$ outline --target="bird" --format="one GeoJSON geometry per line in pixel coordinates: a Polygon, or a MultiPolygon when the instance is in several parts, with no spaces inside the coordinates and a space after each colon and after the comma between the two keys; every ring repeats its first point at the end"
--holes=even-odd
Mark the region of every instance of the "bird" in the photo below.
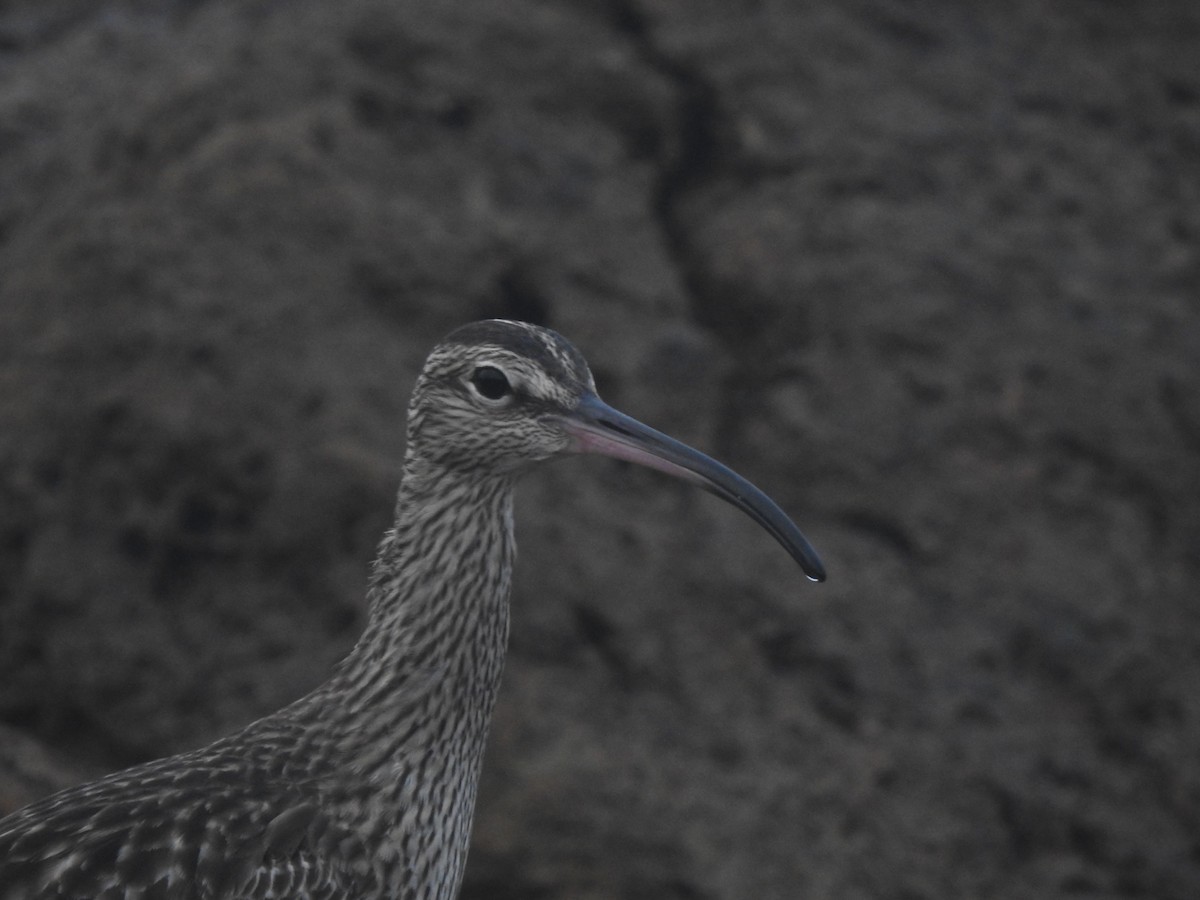
{"type": "Polygon", "coordinates": [[[299,700],[206,747],[131,768],[54,794],[0,819],[0,900],[268,900],[374,900],[453,900],[462,883],[485,743],[506,654],[514,557],[513,494],[519,476],[545,460],[571,454],[598,454],[650,467],[703,488],[740,508],[776,539],[814,582],[827,577],[817,552],[784,512],[759,489],[717,461],[619,412],[600,399],[586,359],[567,339],[546,327],[506,320],[483,320],[458,327],[432,349],[415,384],[408,407],[406,445],[393,525],[385,532],[367,581],[368,616],[361,637],[324,683],[299,700]]]}

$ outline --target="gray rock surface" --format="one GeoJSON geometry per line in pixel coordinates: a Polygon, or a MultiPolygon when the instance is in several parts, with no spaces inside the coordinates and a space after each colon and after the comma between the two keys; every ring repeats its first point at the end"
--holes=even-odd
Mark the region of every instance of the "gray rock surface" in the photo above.
{"type": "Polygon", "coordinates": [[[597,460],[564,461],[529,479],[520,502],[521,557],[510,659],[481,798],[465,898],[768,898],[1133,897],[1194,900],[1200,888],[1200,104],[1200,8],[1185,0],[1132,3],[802,3],[294,0],[15,0],[0,12],[0,810],[83,776],[205,743],[319,683],[358,633],[366,568],[392,508],[408,389],[426,350],[457,323],[488,314],[537,320],[565,333],[584,349],[610,402],[723,458],[782,501],[824,554],[831,580],[813,587],[769,538],[722,504],[647,472],[597,460]]]}

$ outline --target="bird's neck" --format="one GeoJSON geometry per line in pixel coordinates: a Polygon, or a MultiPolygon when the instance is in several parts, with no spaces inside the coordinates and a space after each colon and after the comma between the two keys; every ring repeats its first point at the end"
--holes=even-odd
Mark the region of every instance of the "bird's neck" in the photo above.
{"type": "Polygon", "coordinates": [[[488,681],[498,678],[507,640],[508,604],[515,551],[512,515],[512,482],[505,477],[473,476],[446,469],[419,470],[409,463],[397,499],[395,524],[382,540],[372,573],[368,594],[369,623],[351,660],[365,652],[371,657],[363,661],[371,671],[378,671],[382,651],[385,668],[406,679],[440,676],[466,678],[477,672],[488,681]]]}
{"type": "Polygon", "coordinates": [[[439,833],[419,838],[439,848],[439,865],[448,891],[461,878],[486,736],[499,685],[507,643],[509,596],[515,549],[512,527],[512,485],[508,479],[472,477],[447,471],[411,471],[407,464],[393,528],[385,535],[371,577],[369,622],[359,642],[300,716],[317,715],[330,739],[324,748],[328,763],[352,776],[367,800],[359,800],[381,840],[394,846],[432,828],[439,833]]]}
{"type": "Polygon", "coordinates": [[[361,639],[340,666],[334,680],[349,706],[343,713],[364,715],[374,719],[402,714],[443,719],[468,718],[470,730],[484,733],[499,684],[508,637],[509,596],[515,551],[512,520],[512,485],[509,479],[468,475],[450,470],[421,469],[408,461],[398,497],[394,527],[384,535],[372,572],[368,591],[369,619],[361,639]]]}

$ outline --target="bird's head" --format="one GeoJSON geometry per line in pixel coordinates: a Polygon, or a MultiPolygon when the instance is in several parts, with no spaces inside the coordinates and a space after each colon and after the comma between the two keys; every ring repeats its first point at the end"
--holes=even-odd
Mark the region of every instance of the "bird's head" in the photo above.
{"type": "Polygon", "coordinates": [[[742,509],[776,538],[793,556],[812,580],[825,580],[824,566],[806,538],[775,503],[741,476],[707,456],[613,409],[598,398],[591,372],[581,353],[568,340],[548,329],[524,323],[501,320],[486,320],[463,326],[451,333],[431,352],[416,385],[409,408],[408,445],[409,463],[480,475],[512,476],[538,462],[569,453],[600,454],[647,466],[695,484],[742,509]]]}
{"type": "Polygon", "coordinates": [[[409,451],[444,468],[507,475],[567,451],[571,441],[560,420],[595,390],[591,373],[579,350],[553,331],[528,324],[501,320],[485,320],[458,328],[432,350],[417,382],[409,408],[408,437],[409,451]]]}

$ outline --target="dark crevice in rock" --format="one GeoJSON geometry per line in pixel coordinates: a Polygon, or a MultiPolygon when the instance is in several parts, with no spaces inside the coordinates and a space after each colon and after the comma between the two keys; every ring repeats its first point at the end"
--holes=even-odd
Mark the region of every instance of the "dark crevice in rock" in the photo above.
{"type": "Polygon", "coordinates": [[[759,304],[744,285],[731,284],[712,270],[691,231],[696,216],[687,203],[697,192],[718,182],[734,185],[752,185],[764,179],[792,174],[798,161],[751,158],[742,147],[718,86],[696,64],[670,56],[656,40],[653,28],[635,0],[623,0],[615,5],[611,14],[614,25],[629,36],[643,61],[673,87],[676,100],[674,116],[657,145],[659,169],[651,203],[669,254],[679,272],[690,300],[694,319],[724,343],[737,347],[770,344],[771,335],[779,332],[778,309],[759,304]]]}
{"type": "MultiPolygon", "coordinates": [[[[653,188],[652,207],[668,253],[685,288],[694,321],[730,350],[734,362],[724,380],[716,432],[724,437],[726,446],[716,448],[723,453],[753,410],[764,384],[779,378],[775,367],[780,337],[808,333],[805,323],[792,321],[803,311],[787,311],[782,322],[779,307],[755,296],[753,290],[714,271],[692,231],[696,215],[689,202],[700,191],[719,181],[747,185],[782,173],[778,162],[749,159],[738,145],[734,126],[723,106],[719,89],[696,64],[674,58],[657,43],[653,28],[635,0],[622,0],[612,13],[614,24],[629,36],[644,62],[672,85],[676,99],[675,113],[659,146],[658,175],[653,188]]],[[[793,171],[794,163],[784,163],[783,170],[793,171]]]]}
{"type": "Polygon", "coordinates": [[[674,119],[659,146],[659,170],[653,193],[652,206],[668,251],[679,272],[690,297],[695,317],[705,327],[712,328],[715,310],[727,305],[728,300],[704,265],[694,245],[683,209],[686,198],[700,186],[710,182],[725,169],[729,148],[717,90],[695,67],[671,57],[656,42],[650,25],[636,2],[625,0],[614,5],[613,22],[629,36],[643,60],[672,86],[677,100],[674,119]]]}

